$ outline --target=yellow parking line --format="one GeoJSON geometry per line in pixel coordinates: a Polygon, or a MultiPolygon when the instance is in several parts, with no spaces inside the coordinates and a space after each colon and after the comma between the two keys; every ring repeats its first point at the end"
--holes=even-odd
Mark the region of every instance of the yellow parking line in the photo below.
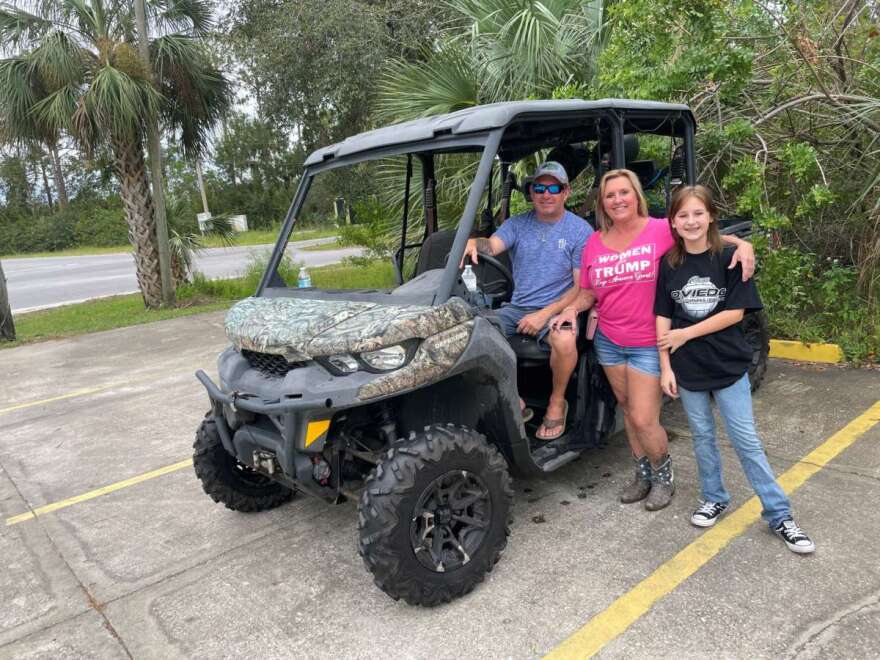
{"type": "MultiPolygon", "coordinates": [[[[753,497],[737,510],[724,518],[628,592],[594,617],[546,656],[554,660],[565,658],[583,659],[593,656],[626,630],[655,604],[708,562],[733,540],[744,532],[760,518],[761,506],[757,498],[753,497]]],[[[828,439],[779,477],[779,483],[787,493],[791,493],[880,421],[880,400],[828,439]]]]}
{"type": "Polygon", "coordinates": [[[113,383],[107,385],[79,390],[62,395],[46,399],[19,404],[9,407],[0,409],[0,415],[10,412],[46,404],[61,400],[92,394],[123,385],[125,383],[113,383]]]}
{"type": "Polygon", "coordinates": [[[93,499],[106,494],[126,488],[160,476],[174,472],[192,465],[192,457],[177,463],[143,474],[73,497],[34,509],[29,512],[11,517],[6,519],[7,526],[34,519],[39,516],[89,500],[93,499]]]}

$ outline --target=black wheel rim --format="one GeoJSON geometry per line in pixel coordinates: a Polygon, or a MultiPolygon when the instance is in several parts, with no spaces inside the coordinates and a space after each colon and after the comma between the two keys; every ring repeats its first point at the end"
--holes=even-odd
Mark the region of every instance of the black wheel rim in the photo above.
{"type": "Polygon", "coordinates": [[[424,489],[415,506],[411,522],[410,534],[413,551],[421,564],[430,571],[442,573],[458,569],[467,564],[479,550],[489,531],[491,520],[491,498],[485,482],[477,475],[465,470],[449,471],[436,479],[424,489]]]}

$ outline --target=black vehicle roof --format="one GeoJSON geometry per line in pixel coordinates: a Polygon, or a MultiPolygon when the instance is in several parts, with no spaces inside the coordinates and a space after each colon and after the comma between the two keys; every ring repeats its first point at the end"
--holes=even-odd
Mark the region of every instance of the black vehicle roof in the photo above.
{"type": "Polygon", "coordinates": [[[451,113],[422,118],[369,131],[350,137],[338,143],[318,149],[311,153],[305,161],[306,166],[315,165],[330,159],[336,159],[369,151],[429,140],[439,135],[457,135],[482,132],[506,126],[524,115],[558,114],[594,112],[611,109],[685,114],[694,119],[687,105],[646,101],[619,99],[604,99],[592,101],[572,99],[568,100],[545,100],[505,102],[476,106],[451,113]]]}

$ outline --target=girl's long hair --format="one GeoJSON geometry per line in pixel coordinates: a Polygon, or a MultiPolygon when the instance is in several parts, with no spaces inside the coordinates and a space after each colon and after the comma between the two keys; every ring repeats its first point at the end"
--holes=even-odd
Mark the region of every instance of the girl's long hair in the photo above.
{"type": "Polygon", "coordinates": [[[673,221],[676,215],[683,205],[692,197],[703,203],[711,219],[708,229],[707,237],[709,252],[713,255],[719,253],[723,248],[723,244],[718,226],[719,214],[711,192],[708,188],[701,185],[679,187],[672,196],[668,216],[668,220],[675,243],[666,254],[666,259],[670,266],[677,267],[683,263],[686,251],[683,239],[674,228],[673,221]]]}
{"type": "Polygon", "coordinates": [[[604,213],[604,198],[608,181],[615,178],[624,177],[628,179],[638,198],[638,208],[637,212],[639,217],[648,217],[648,205],[641,185],[637,175],[631,171],[626,169],[615,169],[607,172],[601,178],[598,191],[598,196],[596,200],[596,217],[598,225],[601,231],[606,232],[613,226],[613,221],[604,213]]]}

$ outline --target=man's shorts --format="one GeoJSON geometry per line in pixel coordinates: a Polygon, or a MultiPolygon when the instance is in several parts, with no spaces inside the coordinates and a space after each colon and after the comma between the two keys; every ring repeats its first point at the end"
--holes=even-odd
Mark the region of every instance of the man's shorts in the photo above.
{"type": "Polygon", "coordinates": [[[638,347],[626,347],[618,345],[606,337],[601,331],[597,329],[593,340],[593,344],[599,363],[603,366],[616,366],[625,365],[645,374],[659,378],[660,372],[659,354],[656,346],[638,347]]]}
{"type": "MultiPolygon", "coordinates": [[[[517,334],[517,326],[520,320],[525,316],[543,308],[537,307],[524,307],[505,303],[502,307],[495,311],[495,315],[501,322],[503,334],[508,337],[517,334]]],[[[548,323],[538,334],[536,338],[539,345],[545,350],[550,350],[549,344],[546,340],[546,337],[549,332],[550,328],[548,323]]]]}

